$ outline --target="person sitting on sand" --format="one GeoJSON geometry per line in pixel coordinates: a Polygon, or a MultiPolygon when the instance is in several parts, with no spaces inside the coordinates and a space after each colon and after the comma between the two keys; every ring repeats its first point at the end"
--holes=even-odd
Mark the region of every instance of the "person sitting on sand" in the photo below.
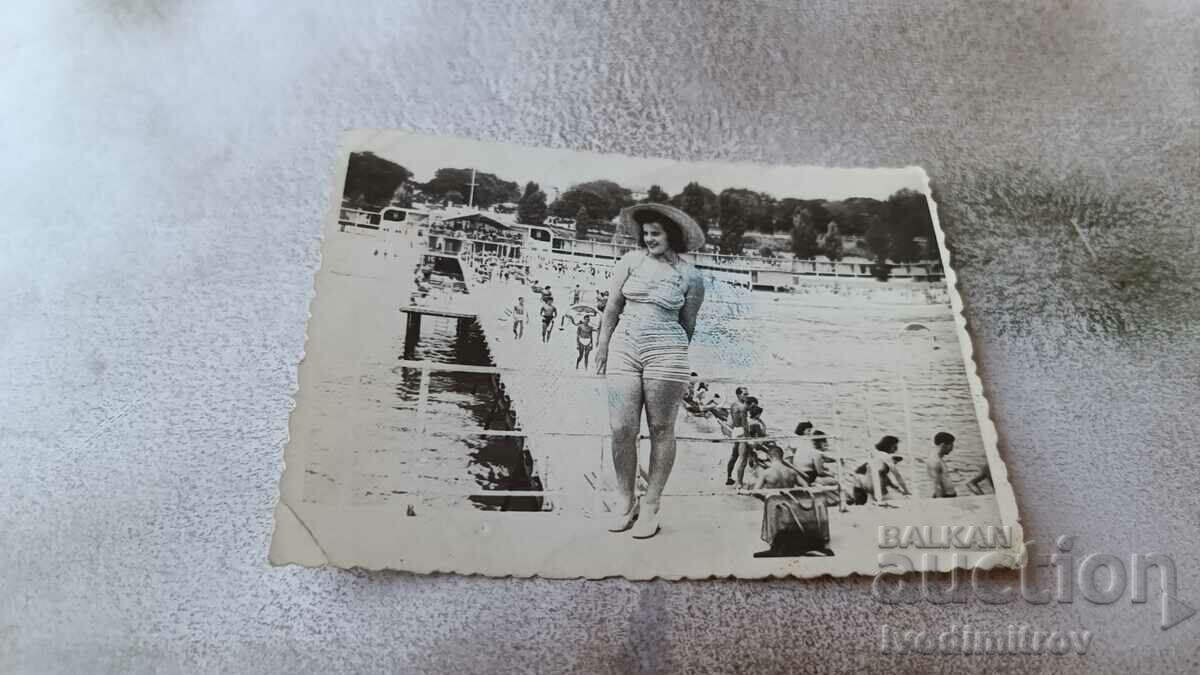
{"type": "Polygon", "coordinates": [[[820,478],[830,480],[834,478],[825,465],[837,461],[837,457],[828,451],[827,440],[821,430],[814,430],[812,434],[811,447],[805,448],[797,448],[791,462],[793,466],[805,479],[810,484],[816,484],[820,478]]]}
{"type": "Polygon", "coordinates": [[[848,505],[866,505],[873,496],[873,487],[869,477],[867,464],[863,463],[857,467],[847,479],[847,483],[844,488],[844,499],[848,505]]]}
{"type": "Polygon", "coordinates": [[[695,405],[695,396],[698,379],[698,375],[694,370],[690,374],[689,384],[687,389],[684,393],[682,399],[686,406],[691,406],[695,405]]]}
{"type": "Polygon", "coordinates": [[[906,497],[911,495],[897,465],[902,459],[894,456],[898,450],[899,440],[896,436],[886,435],[876,444],[875,463],[876,472],[881,484],[881,494],[886,495],[889,487],[900,490],[906,497]]]}
{"type": "Polygon", "coordinates": [[[994,484],[991,478],[990,467],[986,462],[980,466],[975,476],[970,479],[967,483],[967,487],[972,493],[983,496],[984,492],[979,484],[986,479],[989,483],[992,483],[994,492],[994,484]]]}
{"type": "Polygon", "coordinates": [[[750,488],[755,490],[764,489],[782,489],[794,487],[807,487],[812,483],[804,478],[796,469],[785,461],[783,455],[783,449],[775,443],[765,443],[768,460],[767,466],[762,470],[750,488]]]}
{"type": "Polygon", "coordinates": [[[957,496],[955,489],[949,478],[944,459],[954,449],[955,437],[948,432],[940,431],[934,437],[935,450],[926,462],[926,469],[933,484],[933,498],[948,498],[957,496]]]}
{"type": "MultiPolygon", "coordinates": [[[[806,507],[802,499],[808,491],[801,489],[791,491],[756,497],[764,500],[764,507],[760,535],[763,541],[770,545],[770,549],[754,553],[755,558],[813,555],[829,556],[834,554],[819,539],[819,534],[806,529],[817,523],[805,513],[816,509],[815,501],[806,507]]],[[[765,445],[769,460],[767,468],[761,471],[752,489],[771,489],[808,488],[808,484],[800,474],[783,459],[783,449],[774,443],[768,441],[765,445]]]]}
{"type": "MultiPolygon", "coordinates": [[[[875,445],[875,451],[870,461],[861,463],[854,473],[859,476],[865,476],[866,484],[870,497],[875,498],[874,481],[878,480],[880,496],[887,495],[889,487],[894,487],[907,497],[911,494],[907,487],[905,482],[896,465],[901,459],[893,456],[898,450],[899,440],[896,436],[886,435],[875,445]]],[[[866,503],[856,501],[852,503],[866,503]]]]}
{"type": "Polygon", "coordinates": [[[886,434],[876,445],[872,458],[859,464],[849,478],[849,483],[845,492],[847,503],[854,505],[862,505],[867,503],[868,499],[875,500],[875,481],[879,482],[879,495],[887,495],[889,487],[894,487],[907,496],[911,495],[896,465],[902,458],[893,456],[898,449],[899,439],[886,434]]]}
{"type": "Polygon", "coordinates": [[[720,394],[713,394],[700,409],[699,414],[706,417],[710,415],[716,416],[719,422],[722,418],[717,414],[724,411],[720,394]]]}
{"type": "Polygon", "coordinates": [[[835,490],[825,493],[826,504],[830,506],[839,504],[839,496],[836,488],[839,484],[839,478],[826,466],[840,461],[836,455],[828,450],[828,440],[822,431],[813,429],[811,433],[811,447],[796,448],[790,462],[791,467],[796,470],[812,485],[831,487],[835,490]]]}

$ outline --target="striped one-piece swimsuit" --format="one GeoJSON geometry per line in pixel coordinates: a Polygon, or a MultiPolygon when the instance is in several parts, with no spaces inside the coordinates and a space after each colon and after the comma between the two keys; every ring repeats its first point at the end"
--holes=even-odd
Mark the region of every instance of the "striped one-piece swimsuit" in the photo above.
{"type": "MultiPolygon", "coordinates": [[[[688,359],[688,337],[678,319],[653,318],[626,311],[622,313],[610,346],[607,369],[608,375],[635,375],[645,379],[667,380],[686,383],[690,381],[690,371],[688,359]]],[[[622,293],[627,303],[648,303],[667,310],[677,315],[685,301],[686,280],[680,270],[672,268],[671,274],[654,276],[655,267],[645,265],[648,254],[644,254],[631,270],[622,287],[622,293]]]]}

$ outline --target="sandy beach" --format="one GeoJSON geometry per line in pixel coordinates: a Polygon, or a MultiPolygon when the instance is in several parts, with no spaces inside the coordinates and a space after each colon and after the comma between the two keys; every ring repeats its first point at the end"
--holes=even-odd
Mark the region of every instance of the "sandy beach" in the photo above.
{"type": "MultiPolygon", "coordinates": [[[[532,526],[550,551],[569,547],[574,534],[596,528],[593,518],[613,502],[611,470],[604,443],[608,430],[605,379],[576,367],[575,330],[569,322],[563,331],[557,318],[550,342],[542,344],[536,310],[540,300],[527,285],[497,280],[473,287],[470,295],[446,295],[428,300],[478,314],[490,362],[513,371],[500,376],[516,409],[517,427],[531,436],[525,441],[548,497],[542,514],[478,512],[462,496],[487,490],[473,475],[471,427],[459,425],[460,438],[414,440],[417,425],[415,402],[397,393],[407,373],[394,365],[403,352],[405,321],[399,308],[408,303],[421,251],[412,239],[339,233],[324,244],[325,294],[341,302],[322,310],[337,318],[313,325],[323,343],[342,346],[313,357],[321,375],[313,426],[302,440],[312,444],[304,477],[304,500],[327,504],[331,500],[365,518],[394,518],[398,542],[419,535],[419,529],[465,518],[494,533],[532,526]],[[506,310],[524,296],[532,319],[522,340],[514,340],[506,310]],[[349,435],[329,433],[333,429],[353,430],[349,435]],[[320,424],[336,416],[338,424],[320,424]]],[[[875,419],[865,421],[860,385],[799,387],[756,383],[777,381],[782,375],[778,349],[758,350],[721,369],[729,355],[721,343],[742,324],[771,324],[771,315],[753,316],[756,306],[790,313],[803,306],[813,326],[832,317],[811,317],[820,310],[800,297],[730,291],[715,293],[707,331],[697,336],[692,363],[715,377],[740,372],[764,401],[773,434],[786,434],[788,405],[813,411],[813,419],[844,439],[832,443],[849,457],[863,453],[868,439],[863,424],[903,426],[901,406],[876,406],[875,419]],[[741,304],[743,315],[730,315],[727,305],[741,304]]],[[[613,555],[642,555],[651,550],[710,546],[713,537],[730,540],[718,548],[742,558],[766,546],[758,538],[762,504],[752,496],[738,494],[724,484],[730,444],[682,440],[665,498],[662,544],[613,555]]],[[[894,507],[830,508],[833,552],[874,546],[874,526],[881,516],[906,524],[904,515],[919,503],[924,524],[1000,524],[996,503],[991,497],[932,501],[918,498],[928,489],[919,461],[901,465],[916,498],[889,498],[894,507]]],[[[877,332],[883,334],[916,317],[939,329],[929,317],[950,309],[901,303],[883,310],[897,317],[877,332]]],[[[718,423],[681,411],[676,428],[679,436],[722,438],[718,423]]],[[[421,341],[453,340],[453,320],[425,317],[421,341]]],[[[810,380],[842,372],[838,364],[824,363],[805,369],[810,380]]],[[[554,283],[557,299],[564,304],[575,279],[568,277],[554,283]]],[[[945,378],[954,377],[955,349],[936,356],[949,364],[945,378]]],[[[858,358],[856,375],[871,377],[873,364],[858,358]]],[[[463,542],[463,555],[479,555],[477,542],[463,542]]],[[[468,403],[442,394],[444,409],[468,403]]],[[[961,473],[974,461],[966,444],[961,473]]],[[[644,467],[649,448],[643,440],[639,459],[644,467]]],[[[713,387],[730,396],[733,383],[713,387]]],[[[445,430],[435,414],[428,425],[445,430]]],[[[584,569],[572,560],[563,570],[584,569]]],[[[974,422],[969,409],[956,414],[974,422]]],[[[594,299],[586,285],[583,302],[594,299]]],[[[941,405],[940,415],[957,413],[941,405]]],[[[930,412],[908,411],[919,419],[930,412]]]]}

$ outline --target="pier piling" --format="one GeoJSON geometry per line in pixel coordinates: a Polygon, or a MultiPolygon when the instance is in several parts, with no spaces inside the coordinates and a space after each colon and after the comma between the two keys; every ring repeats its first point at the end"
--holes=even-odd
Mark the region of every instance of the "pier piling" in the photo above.
{"type": "Polygon", "coordinates": [[[413,359],[415,354],[415,349],[420,337],[421,323],[421,313],[414,311],[408,311],[406,314],[406,326],[404,348],[404,359],[413,359]]]}

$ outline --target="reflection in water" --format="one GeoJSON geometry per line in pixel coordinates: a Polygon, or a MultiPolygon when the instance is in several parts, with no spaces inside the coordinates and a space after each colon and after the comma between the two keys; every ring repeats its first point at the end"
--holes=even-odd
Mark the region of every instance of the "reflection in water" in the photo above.
{"type": "MultiPolygon", "coordinates": [[[[432,372],[426,412],[431,425],[441,429],[511,429],[510,418],[502,409],[498,378],[488,374],[432,372]]],[[[465,472],[481,490],[541,490],[540,483],[530,474],[531,466],[528,454],[523,450],[524,439],[507,437],[469,436],[460,437],[428,436],[420,450],[442,454],[451,453],[466,457],[465,472]]],[[[492,366],[482,329],[472,320],[459,331],[456,321],[425,316],[422,331],[413,359],[467,365],[492,366]]],[[[401,379],[395,388],[397,399],[395,409],[415,412],[420,385],[420,371],[412,368],[394,368],[401,379]]],[[[541,511],[542,499],[537,497],[470,497],[471,503],[481,510],[541,511]]]]}

